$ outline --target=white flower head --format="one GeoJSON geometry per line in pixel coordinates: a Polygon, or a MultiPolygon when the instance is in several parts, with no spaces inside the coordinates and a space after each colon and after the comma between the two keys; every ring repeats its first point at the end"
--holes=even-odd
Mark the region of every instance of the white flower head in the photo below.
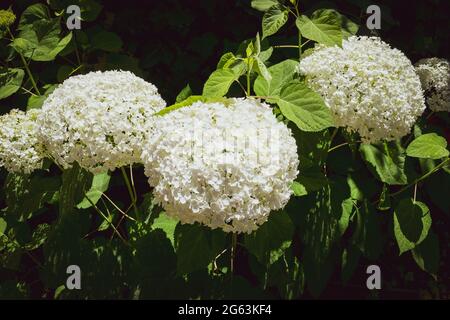
{"type": "Polygon", "coordinates": [[[148,135],[152,130],[153,114],[165,107],[166,103],[159,95],[156,87],[131,73],[126,71],[108,71],[104,72],[91,72],[87,74],[70,77],[47,98],[42,107],[42,115],[39,119],[40,128],[39,135],[51,157],[64,168],[70,167],[73,162],[78,162],[80,166],[94,173],[110,170],[139,161],[142,148],[143,137],[148,135]]]}
{"type": "Polygon", "coordinates": [[[332,47],[317,46],[310,55],[302,59],[299,65],[299,72],[305,76],[309,86],[323,97],[326,104],[332,112],[336,126],[345,127],[352,131],[357,131],[364,142],[372,143],[382,140],[394,140],[408,134],[412,126],[425,109],[424,98],[419,79],[409,59],[400,51],[391,47],[376,37],[359,37],[353,36],[342,42],[342,48],[336,46],[332,47]]]}
{"type": "Polygon", "coordinates": [[[267,220],[270,212],[284,207],[291,196],[290,185],[297,176],[299,163],[296,143],[289,128],[283,123],[278,121],[267,104],[251,99],[230,99],[225,103],[212,103],[196,102],[191,105],[171,112],[158,119],[158,128],[148,141],[142,153],[142,161],[156,200],[165,210],[168,215],[177,218],[183,223],[199,222],[212,228],[220,228],[227,232],[241,232],[250,233],[267,220]]]}
{"type": "Polygon", "coordinates": [[[32,109],[25,113],[17,109],[13,109],[7,114],[0,116],[0,167],[2,166],[11,172],[28,174],[37,169],[42,168],[43,156],[43,149],[37,138],[37,125],[36,120],[40,110],[38,109],[32,109]]]}
{"type": "Polygon", "coordinates": [[[450,64],[448,60],[437,58],[420,59],[415,65],[416,71],[420,78],[424,92],[425,90],[427,104],[432,111],[445,111],[450,112],[450,64]]]}

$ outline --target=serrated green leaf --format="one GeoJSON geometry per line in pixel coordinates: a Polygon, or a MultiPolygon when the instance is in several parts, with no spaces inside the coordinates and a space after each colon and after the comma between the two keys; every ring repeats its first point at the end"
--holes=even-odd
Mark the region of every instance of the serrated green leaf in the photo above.
{"type": "Polygon", "coordinates": [[[175,229],[177,224],[178,224],[178,220],[168,216],[163,212],[161,212],[158,217],[154,220],[152,226],[152,230],[160,229],[163,230],[167,237],[171,242],[173,247],[175,245],[174,240],[175,229]]]}
{"type": "Polygon", "coordinates": [[[271,75],[271,79],[268,80],[261,76],[258,76],[254,84],[254,89],[255,93],[259,96],[272,97],[276,98],[279,97],[282,87],[293,80],[293,78],[298,62],[293,60],[285,60],[268,68],[268,70],[271,75]]]}
{"type": "Polygon", "coordinates": [[[411,157],[431,159],[438,159],[443,158],[449,156],[449,152],[447,149],[447,143],[446,139],[440,136],[435,133],[428,133],[420,136],[411,142],[408,146],[406,150],[406,154],[411,157]]]}
{"type": "Polygon", "coordinates": [[[325,104],[321,96],[310,89],[303,83],[298,82],[289,84],[281,90],[279,99],[277,101],[278,106],[285,117],[295,123],[301,130],[318,132],[328,127],[333,126],[333,121],[331,113],[329,109],[325,104]]]}
{"type": "Polygon", "coordinates": [[[408,181],[405,171],[405,154],[398,142],[390,142],[386,144],[381,143],[375,145],[365,144],[361,144],[360,149],[361,155],[377,178],[382,181],[390,185],[402,185],[407,183],[408,181]]]}
{"type": "Polygon", "coordinates": [[[14,68],[5,68],[1,67],[0,70],[0,99],[3,99],[9,97],[20,89],[24,76],[24,72],[22,69],[14,68]]]}
{"type": "Polygon", "coordinates": [[[320,9],[314,12],[310,18],[304,15],[299,16],[296,21],[296,24],[302,35],[302,36],[306,38],[328,46],[339,45],[337,46],[342,46],[342,39],[341,22],[333,10],[320,9]]]}
{"type": "Polygon", "coordinates": [[[271,7],[264,13],[262,21],[262,31],[263,35],[262,39],[274,34],[287,22],[289,13],[287,9],[286,9],[281,5],[275,5],[271,7]]]}
{"type": "Polygon", "coordinates": [[[238,77],[235,72],[229,69],[220,69],[213,72],[208,79],[204,85],[203,92],[203,96],[208,97],[221,97],[225,95],[228,91],[231,85],[238,77]]]}
{"type": "Polygon", "coordinates": [[[402,199],[394,211],[394,234],[401,254],[412,249],[423,241],[426,237],[431,226],[431,216],[428,207],[423,203],[418,201],[414,202],[410,197],[406,199],[402,199]]]}

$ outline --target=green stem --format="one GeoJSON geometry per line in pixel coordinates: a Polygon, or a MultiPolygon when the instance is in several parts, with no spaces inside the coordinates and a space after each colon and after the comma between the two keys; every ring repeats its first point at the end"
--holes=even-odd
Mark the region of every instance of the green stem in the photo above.
{"type": "Polygon", "coordinates": [[[329,141],[329,147],[330,147],[334,139],[338,132],[339,128],[337,127],[334,128],[329,141]]]}
{"type": "Polygon", "coordinates": [[[395,196],[399,194],[408,189],[414,185],[428,177],[439,170],[440,169],[449,161],[449,158],[448,158],[442,162],[433,169],[428,172],[422,176],[413,181],[412,183],[404,187],[396,192],[388,195],[390,196],[395,196]]]}
{"type": "MultiPolygon", "coordinates": [[[[38,88],[35,80],[32,74],[24,57],[21,53],[17,51],[21,59],[25,69],[32,83],[33,87],[38,95],[42,95],[41,94],[38,88]]],[[[9,28],[7,28],[12,40],[14,41],[15,38],[9,28]]]]}
{"type": "Polygon", "coordinates": [[[237,242],[237,233],[232,233],[231,246],[230,263],[230,268],[232,275],[234,272],[234,268],[236,252],[237,242]]]}
{"type": "Polygon", "coordinates": [[[247,96],[250,96],[251,95],[250,84],[250,74],[251,70],[250,66],[248,66],[246,78],[247,78],[247,96]]]}
{"type": "Polygon", "coordinates": [[[139,212],[136,206],[136,200],[131,186],[130,181],[124,168],[125,167],[121,167],[121,171],[127,188],[129,194],[131,199],[134,212],[138,221],[142,220],[140,218],[139,212]]]}
{"type": "Polygon", "coordinates": [[[85,197],[94,209],[101,215],[103,219],[107,221],[113,229],[114,231],[124,243],[124,244],[129,245],[127,241],[125,240],[121,234],[117,229],[112,222],[110,222],[106,216],[91,200],[86,194],[85,197]]]}
{"type": "Polygon", "coordinates": [[[275,45],[277,46],[273,46],[273,48],[300,48],[300,46],[298,45],[275,45]]]}

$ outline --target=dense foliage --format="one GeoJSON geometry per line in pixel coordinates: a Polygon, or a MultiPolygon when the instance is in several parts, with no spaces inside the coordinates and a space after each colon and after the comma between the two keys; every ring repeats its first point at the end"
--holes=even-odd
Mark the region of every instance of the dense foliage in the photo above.
{"type": "MultiPolygon", "coordinates": [[[[448,96],[448,66],[419,77],[410,62],[444,53],[449,42],[435,28],[418,23],[423,30],[416,33],[413,47],[402,47],[403,53],[388,46],[390,38],[367,38],[381,35],[366,29],[364,16],[345,16],[327,5],[311,6],[301,1],[256,0],[232,2],[227,35],[221,27],[203,32],[204,26],[195,22],[201,11],[202,21],[211,25],[224,8],[224,4],[211,4],[192,9],[175,0],[156,5],[142,18],[138,13],[135,21],[151,21],[154,29],[132,23],[136,11],[95,0],[51,0],[30,5],[20,2],[0,12],[0,114],[6,114],[13,108],[23,109],[0,119],[0,177],[2,182],[0,221],[0,298],[220,298],[397,297],[448,298],[450,203],[447,196],[450,189],[448,96]],[[193,218],[189,197],[199,170],[192,167],[179,142],[192,143],[192,137],[181,131],[209,118],[214,113],[214,121],[205,122],[212,142],[221,138],[213,132],[230,126],[235,137],[253,137],[244,124],[278,128],[285,147],[286,164],[279,176],[263,173],[269,166],[253,167],[242,157],[236,181],[226,179],[250,191],[232,207],[224,203],[238,192],[213,194],[222,218],[209,211],[203,216],[193,218]],[[81,7],[82,30],[66,30],[66,7],[75,2],[81,7]],[[381,267],[383,291],[366,289],[366,267],[373,264],[381,267]],[[66,289],[67,266],[78,265],[82,271],[81,290],[66,289]],[[125,69],[155,84],[158,88],[129,74],[87,73],[91,71],[125,69]],[[256,216],[260,209],[262,214],[240,229],[230,225],[243,215],[256,216]],[[276,191],[282,195],[274,203],[250,206],[248,201],[263,202],[276,191]],[[75,135],[60,138],[61,132],[68,133],[71,122],[80,123],[75,135]],[[99,98],[91,96],[93,88],[101,91],[99,108],[87,108],[99,98]],[[298,157],[298,176],[287,191],[282,188],[295,172],[298,157]],[[156,112],[152,130],[142,122],[156,112]],[[145,111],[133,106],[137,101],[151,107],[145,111]],[[419,80],[427,79],[424,98],[419,80]],[[150,131],[159,139],[144,142],[150,131]],[[38,156],[45,147],[47,154],[43,160],[38,156]],[[237,101],[223,97],[248,97],[237,101]],[[172,36],[178,43],[163,42],[172,36]],[[438,98],[439,108],[430,107],[438,98]],[[278,187],[259,191],[272,184],[278,187]],[[110,113],[101,112],[106,104],[110,113]]],[[[220,157],[210,157],[203,178],[214,177],[220,157]]],[[[383,24],[388,29],[397,23],[386,6],[382,6],[383,24]]],[[[214,202],[204,200],[212,191],[206,188],[195,200],[203,205],[214,202]]],[[[348,1],[363,13],[367,3],[348,1]]],[[[421,60],[416,71],[431,69],[421,60]]],[[[393,31],[393,48],[399,39],[393,31]]]]}

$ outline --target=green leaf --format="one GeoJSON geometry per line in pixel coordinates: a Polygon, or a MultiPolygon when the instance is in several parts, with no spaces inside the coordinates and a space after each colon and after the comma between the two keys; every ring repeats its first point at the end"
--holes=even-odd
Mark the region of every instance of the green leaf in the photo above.
{"type": "Polygon", "coordinates": [[[361,251],[368,259],[373,260],[377,259],[381,253],[382,249],[382,238],[380,228],[380,223],[375,210],[373,206],[369,204],[367,200],[364,200],[360,208],[356,210],[356,214],[357,220],[356,229],[353,235],[352,241],[361,251]]]}
{"type": "Polygon", "coordinates": [[[255,93],[259,96],[278,98],[280,94],[282,87],[293,80],[294,75],[298,62],[294,60],[285,60],[268,68],[268,70],[271,75],[271,79],[267,79],[261,76],[258,76],[254,84],[254,89],[255,93]]]}
{"type": "Polygon", "coordinates": [[[163,212],[161,212],[158,217],[153,222],[152,226],[152,230],[160,229],[163,230],[167,237],[171,242],[173,247],[174,245],[175,247],[175,242],[174,237],[176,225],[178,224],[178,220],[174,219],[175,218],[170,217],[163,212]]]}
{"type": "Polygon", "coordinates": [[[24,75],[24,71],[22,69],[14,68],[5,68],[1,67],[0,70],[0,99],[3,99],[9,97],[20,89],[23,79],[24,75]]]}
{"type": "Polygon", "coordinates": [[[310,18],[304,15],[299,16],[296,21],[296,24],[302,35],[302,36],[306,38],[328,46],[336,45],[341,46],[342,44],[342,38],[341,23],[338,17],[334,13],[333,11],[321,9],[314,12],[310,18]]]}
{"type": "Polygon", "coordinates": [[[322,173],[319,167],[313,167],[303,171],[302,172],[294,183],[291,187],[293,190],[295,196],[302,196],[315,191],[319,190],[328,184],[328,180],[326,176],[322,173]]]}
{"type": "Polygon", "coordinates": [[[51,229],[49,224],[43,223],[44,224],[39,224],[35,230],[33,231],[32,238],[31,242],[24,247],[28,250],[34,250],[40,247],[40,246],[44,244],[49,234],[51,229]]]}
{"type": "Polygon", "coordinates": [[[271,75],[268,70],[264,63],[257,57],[254,58],[255,64],[255,69],[257,73],[263,77],[266,81],[270,81],[271,79],[271,75]]]}
{"type": "Polygon", "coordinates": [[[449,156],[449,152],[447,149],[447,143],[446,139],[440,136],[435,133],[429,133],[420,136],[411,142],[408,146],[406,150],[406,154],[411,157],[431,159],[438,159],[449,156]]]}
{"type": "Polygon", "coordinates": [[[225,95],[228,91],[231,85],[239,77],[232,70],[228,69],[220,69],[213,72],[208,79],[205,84],[203,90],[203,96],[210,97],[221,97],[225,95]]]}
{"type": "Polygon", "coordinates": [[[177,274],[186,274],[201,269],[206,268],[211,261],[222,251],[225,244],[225,236],[223,232],[219,230],[211,230],[197,224],[192,225],[184,224],[177,224],[175,231],[175,242],[177,258],[177,274]]]}
{"type": "Polygon", "coordinates": [[[105,51],[110,52],[119,52],[122,47],[123,43],[121,39],[117,34],[113,32],[109,32],[104,30],[100,30],[100,31],[93,34],[91,41],[92,49],[96,49],[105,51]]]}
{"type": "Polygon", "coordinates": [[[390,209],[391,205],[390,197],[389,194],[389,190],[386,184],[383,184],[383,188],[381,193],[380,196],[377,208],[382,211],[390,209]]]}
{"type": "Polygon", "coordinates": [[[371,170],[378,179],[390,185],[402,185],[407,183],[407,177],[405,171],[405,155],[401,147],[398,142],[391,142],[387,144],[385,143],[375,144],[361,144],[360,151],[363,158],[371,170]]]}
{"type": "Polygon", "coordinates": [[[107,171],[103,173],[97,174],[93,177],[91,186],[89,190],[85,195],[83,199],[77,206],[78,209],[85,209],[89,208],[94,204],[95,206],[100,199],[103,193],[107,190],[109,186],[110,176],[107,171]]]}
{"type": "Polygon", "coordinates": [[[252,8],[253,8],[260,11],[266,11],[273,6],[278,4],[278,1],[276,0],[252,0],[251,4],[252,8]]]}
{"type": "Polygon", "coordinates": [[[150,232],[136,241],[136,259],[138,279],[159,278],[165,279],[175,273],[176,263],[177,258],[176,258],[175,253],[171,244],[162,230],[158,229],[150,232]]]}
{"type": "Polygon", "coordinates": [[[428,207],[423,203],[416,200],[415,204],[411,198],[402,199],[394,211],[394,232],[400,251],[400,255],[405,252],[412,249],[422,242],[426,237],[431,226],[431,216],[428,207]]]}
{"type": "Polygon", "coordinates": [[[355,206],[353,200],[349,198],[343,201],[341,205],[342,210],[342,214],[338,222],[340,234],[341,237],[344,234],[348,227],[350,222],[354,207],[355,206]]]}
{"type": "Polygon", "coordinates": [[[321,96],[310,89],[303,83],[291,83],[282,89],[277,103],[281,111],[286,118],[294,122],[301,130],[308,131],[320,131],[328,127],[333,126],[333,121],[331,113],[329,109],[325,104],[321,96]]]}
{"type": "Polygon", "coordinates": [[[440,253],[439,248],[439,242],[438,238],[434,232],[430,231],[425,239],[417,246],[412,250],[412,254],[414,259],[419,267],[426,272],[430,273],[437,280],[436,274],[437,275],[439,268],[440,253]]]}
{"type": "Polygon", "coordinates": [[[27,110],[35,108],[41,108],[41,107],[48,96],[56,89],[57,85],[53,84],[51,85],[47,85],[43,87],[47,89],[46,90],[43,94],[39,96],[35,96],[33,95],[28,98],[27,106],[27,110]]]}
{"type": "Polygon", "coordinates": [[[48,7],[41,3],[37,3],[30,6],[24,10],[21,16],[18,27],[18,30],[22,30],[36,21],[43,20],[50,20],[51,16],[50,18],[48,7]]]}
{"type": "Polygon", "coordinates": [[[262,31],[263,35],[262,39],[274,34],[287,22],[288,18],[288,10],[281,5],[272,6],[264,13],[262,21],[262,31]]]}
{"type": "Polygon", "coordinates": [[[59,211],[61,218],[73,212],[75,205],[81,202],[84,198],[85,193],[87,189],[92,178],[92,174],[91,174],[79,167],[78,163],[74,163],[72,168],[64,170],[62,177],[62,183],[60,191],[59,211]]]}
{"type": "Polygon", "coordinates": [[[60,28],[58,19],[53,19],[51,20],[40,20],[36,21],[31,25],[25,25],[19,35],[11,44],[14,49],[26,57],[36,61],[50,61],[54,60],[58,53],[64,49],[70,41],[72,37],[72,33],[71,32],[64,37],[60,38],[61,29],[60,28]]]}
{"type": "Polygon", "coordinates": [[[191,96],[192,96],[192,91],[189,84],[187,84],[181,91],[177,96],[176,99],[176,103],[177,103],[181,102],[185,100],[191,96]]]}
{"type": "Polygon", "coordinates": [[[8,207],[7,210],[8,213],[20,216],[24,220],[29,218],[31,214],[43,207],[45,203],[49,203],[55,194],[59,190],[61,183],[60,177],[56,176],[48,177],[43,177],[39,175],[34,175],[31,177],[27,175],[9,173],[6,179],[5,186],[5,199],[8,207]]]}
{"type": "Polygon", "coordinates": [[[300,183],[296,181],[293,181],[290,187],[293,192],[294,196],[300,196],[307,195],[308,193],[305,187],[305,186],[300,183]]]}
{"type": "Polygon", "coordinates": [[[297,224],[300,229],[299,233],[303,246],[303,261],[305,269],[305,276],[308,289],[314,296],[318,296],[325,287],[327,282],[333,271],[337,259],[334,255],[334,248],[341,235],[339,221],[344,215],[344,209],[343,202],[350,197],[350,191],[344,179],[337,179],[317,192],[309,194],[303,198],[298,212],[290,212],[290,217],[299,216],[297,224]]]}
{"type": "Polygon", "coordinates": [[[346,283],[350,280],[351,277],[358,265],[359,259],[361,255],[361,253],[359,249],[355,246],[351,244],[350,244],[348,248],[344,249],[342,254],[341,275],[342,280],[345,284],[346,283]]]}
{"type": "Polygon", "coordinates": [[[260,226],[257,231],[247,235],[245,235],[244,242],[245,247],[257,258],[259,262],[265,266],[268,264],[272,264],[278,260],[283,254],[286,249],[290,247],[294,231],[294,226],[289,216],[286,212],[282,211],[280,212],[273,212],[270,216],[267,222],[260,226]]]}
{"type": "Polygon", "coordinates": [[[227,104],[229,100],[227,98],[217,97],[207,97],[195,95],[193,95],[187,98],[187,99],[173,105],[169,106],[154,114],[156,116],[162,116],[168,113],[183,107],[190,106],[194,103],[199,101],[206,102],[220,102],[224,104],[227,104]]]}
{"type": "Polygon", "coordinates": [[[7,225],[6,221],[2,218],[0,216],[0,236],[3,235],[7,227],[7,225]]]}
{"type": "Polygon", "coordinates": [[[217,65],[217,69],[224,69],[229,67],[229,65],[233,63],[236,59],[235,55],[231,52],[226,52],[228,53],[223,54],[219,60],[218,64],[217,65]]]}

